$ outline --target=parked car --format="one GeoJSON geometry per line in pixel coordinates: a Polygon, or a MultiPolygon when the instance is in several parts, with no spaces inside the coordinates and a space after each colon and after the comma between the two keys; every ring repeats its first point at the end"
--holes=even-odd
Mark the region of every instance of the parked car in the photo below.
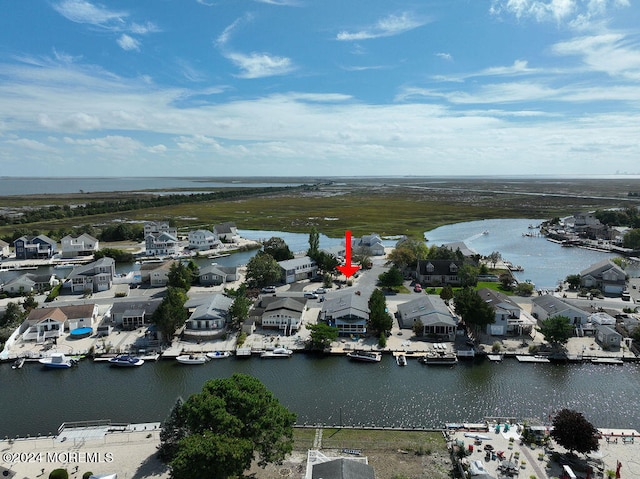
{"type": "Polygon", "coordinates": [[[318,297],[318,295],[316,293],[312,292],[305,292],[304,294],[304,298],[313,299],[317,299],[318,297]]]}
{"type": "Polygon", "coordinates": [[[419,293],[423,291],[421,284],[417,283],[414,286],[414,292],[415,292],[419,293]]]}
{"type": "Polygon", "coordinates": [[[319,289],[318,287],[315,291],[316,294],[324,294],[328,291],[325,288],[321,287],[319,289]]]}
{"type": "Polygon", "coordinates": [[[276,287],[274,286],[267,286],[263,288],[262,289],[262,293],[276,293],[276,287]]]}

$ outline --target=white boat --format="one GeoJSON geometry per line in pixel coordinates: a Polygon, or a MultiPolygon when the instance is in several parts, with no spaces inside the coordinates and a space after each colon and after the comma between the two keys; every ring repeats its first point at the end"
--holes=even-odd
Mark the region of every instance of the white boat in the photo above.
{"type": "Polygon", "coordinates": [[[227,358],[231,356],[231,353],[228,351],[214,351],[216,352],[212,352],[206,353],[206,356],[210,359],[220,359],[227,358]]]}
{"type": "Polygon", "coordinates": [[[70,368],[76,364],[78,364],[76,360],[65,356],[63,353],[52,353],[50,357],[43,358],[39,359],[40,363],[49,368],[56,368],[61,369],[70,368]]]}
{"type": "Polygon", "coordinates": [[[205,355],[198,355],[188,354],[186,355],[181,355],[176,358],[177,361],[182,364],[193,365],[198,365],[206,363],[210,359],[205,355]]]}
{"type": "Polygon", "coordinates": [[[423,359],[424,364],[429,365],[455,365],[458,361],[457,357],[455,353],[451,353],[444,351],[434,351],[427,354],[423,359]]]}
{"type": "Polygon", "coordinates": [[[364,351],[355,351],[347,353],[347,357],[353,360],[363,361],[368,362],[380,362],[382,356],[380,352],[364,351]]]}
{"type": "Polygon", "coordinates": [[[25,359],[23,356],[22,358],[15,359],[17,360],[12,364],[12,369],[21,369],[24,364],[25,360],[25,359]]]}
{"type": "Polygon", "coordinates": [[[114,366],[121,367],[131,367],[140,366],[144,364],[144,360],[135,356],[127,355],[119,355],[115,357],[110,359],[109,358],[109,363],[114,366]]]}
{"type": "Polygon", "coordinates": [[[276,348],[273,350],[268,350],[261,353],[260,356],[262,358],[289,358],[293,353],[293,351],[285,348],[276,348]]]}
{"type": "Polygon", "coordinates": [[[396,361],[399,366],[406,366],[407,364],[407,360],[405,355],[401,354],[400,353],[397,357],[396,355],[396,361]]]}

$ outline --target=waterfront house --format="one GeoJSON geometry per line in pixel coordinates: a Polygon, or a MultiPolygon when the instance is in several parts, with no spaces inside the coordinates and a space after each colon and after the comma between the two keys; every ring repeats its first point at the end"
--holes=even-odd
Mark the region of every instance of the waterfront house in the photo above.
{"type": "Polygon", "coordinates": [[[198,230],[188,232],[188,239],[189,243],[188,248],[190,249],[202,251],[211,250],[217,248],[221,245],[221,242],[216,234],[212,232],[207,230],[200,229],[198,230]]]}
{"type": "Polygon", "coordinates": [[[439,286],[442,285],[460,285],[460,280],[458,273],[459,269],[463,265],[463,261],[453,260],[421,260],[417,262],[416,280],[423,285],[439,286]]]}
{"type": "Polygon", "coordinates": [[[115,275],[115,259],[108,257],[104,257],[89,264],[79,266],[74,268],[65,280],[64,286],[70,288],[72,293],[95,292],[106,291],[111,289],[115,275]]]}
{"type": "Polygon", "coordinates": [[[343,335],[358,334],[366,334],[370,311],[369,311],[367,298],[352,293],[349,293],[324,301],[319,317],[330,325],[338,328],[339,334],[343,335]]]}
{"type": "Polygon", "coordinates": [[[338,261],[342,262],[346,254],[346,249],[344,244],[340,244],[342,245],[338,245],[330,246],[325,248],[321,248],[321,251],[338,259],[338,261]]]}
{"type": "Polygon", "coordinates": [[[550,317],[559,316],[564,316],[568,317],[573,325],[580,329],[583,325],[587,324],[589,317],[588,312],[570,304],[551,294],[547,294],[531,298],[532,312],[533,317],[540,321],[544,320],[550,317]]]}
{"type": "Polygon", "coordinates": [[[626,286],[626,274],[623,269],[608,259],[606,259],[591,266],[580,272],[581,282],[581,286],[592,289],[597,289],[606,295],[620,295],[626,286]]]}
{"type": "Polygon", "coordinates": [[[300,327],[306,304],[306,298],[282,298],[271,296],[263,296],[260,302],[260,306],[264,308],[261,319],[262,327],[266,329],[275,329],[281,331],[286,335],[292,334],[298,331],[300,327]]]}
{"type": "Polygon", "coordinates": [[[61,254],[62,258],[70,258],[86,256],[92,256],[99,248],[99,240],[85,233],[77,237],[69,235],[66,236],[61,239],[61,254]]]}
{"type": "Polygon", "coordinates": [[[148,256],[175,256],[178,252],[178,241],[177,237],[167,232],[162,232],[158,233],[150,233],[145,236],[145,254],[148,256]]]}
{"type": "Polygon", "coordinates": [[[190,308],[191,301],[184,305],[190,309],[191,313],[186,323],[183,332],[184,339],[197,340],[209,340],[223,337],[227,331],[227,323],[229,319],[229,310],[234,300],[223,294],[215,294],[199,299],[195,309],[190,308]]]}
{"type": "Polygon", "coordinates": [[[455,253],[458,259],[462,259],[462,257],[471,257],[478,254],[477,252],[471,249],[463,242],[454,242],[445,244],[441,246],[455,253]]]}
{"type": "Polygon", "coordinates": [[[208,286],[219,285],[228,282],[237,281],[237,267],[233,266],[226,267],[215,264],[199,268],[198,273],[198,281],[201,286],[208,286]]]}
{"type": "Polygon", "coordinates": [[[278,262],[281,269],[281,279],[283,283],[288,284],[307,279],[312,279],[316,277],[318,268],[314,260],[307,256],[278,262]]]}
{"type": "Polygon", "coordinates": [[[236,225],[232,222],[223,222],[225,223],[216,224],[213,230],[214,234],[219,238],[219,240],[227,243],[236,242],[239,238],[236,225]]]}
{"type": "Polygon", "coordinates": [[[27,318],[19,328],[19,333],[25,341],[34,341],[41,343],[47,339],[60,337],[65,330],[72,331],[78,328],[88,327],[92,327],[96,321],[98,316],[98,304],[88,303],[90,304],[75,305],[55,307],[37,308],[31,311],[27,318]]]}
{"type": "Polygon", "coordinates": [[[379,235],[375,234],[371,234],[369,235],[365,235],[360,238],[352,238],[352,248],[354,252],[361,254],[367,254],[373,256],[384,256],[385,252],[383,243],[379,235]]]}
{"type": "Polygon", "coordinates": [[[2,285],[2,291],[11,295],[27,294],[33,292],[42,292],[51,290],[59,282],[55,276],[50,274],[41,275],[30,273],[26,273],[13,278],[2,285]]]}
{"type": "Polygon", "coordinates": [[[34,237],[30,236],[23,236],[15,240],[14,243],[15,253],[16,259],[49,259],[57,252],[57,243],[45,235],[42,234],[34,237]]]}
{"type": "Polygon", "coordinates": [[[10,256],[10,244],[0,239],[0,258],[6,258],[10,256]]]}
{"type": "Polygon", "coordinates": [[[110,316],[112,325],[117,325],[127,330],[132,330],[150,324],[152,315],[162,302],[162,299],[139,300],[132,300],[116,301],[105,316],[110,316]]]}
{"type": "Polygon", "coordinates": [[[407,329],[413,329],[416,322],[422,323],[422,328],[421,335],[434,338],[444,341],[454,341],[457,324],[457,318],[442,299],[437,296],[431,295],[422,295],[417,298],[407,302],[398,305],[397,312],[397,317],[400,328],[407,329]]]}
{"type": "Polygon", "coordinates": [[[486,333],[493,336],[520,335],[530,333],[535,325],[535,320],[528,317],[524,311],[508,296],[503,293],[487,288],[481,288],[477,292],[480,297],[494,308],[495,314],[495,322],[487,325],[486,333]]]}
{"type": "Polygon", "coordinates": [[[600,344],[603,349],[619,349],[621,345],[622,341],[622,335],[615,330],[611,327],[606,325],[597,326],[595,340],[600,344]]]}
{"type": "MultiPolygon", "coordinates": [[[[311,464],[311,479],[375,479],[375,473],[373,467],[362,457],[354,458],[342,457],[331,460],[323,456],[322,462],[311,464]]],[[[305,476],[309,478],[309,473],[305,476]]],[[[317,452],[314,457],[318,456],[317,452]]]]}
{"type": "Polygon", "coordinates": [[[168,282],[168,276],[172,266],[178,262],[174,260],[169,260],[158,264],[156,263],[149,265],[149,269],[148,274],[150,285],[153,287],[161,287],[165,286],[168,282]]]}

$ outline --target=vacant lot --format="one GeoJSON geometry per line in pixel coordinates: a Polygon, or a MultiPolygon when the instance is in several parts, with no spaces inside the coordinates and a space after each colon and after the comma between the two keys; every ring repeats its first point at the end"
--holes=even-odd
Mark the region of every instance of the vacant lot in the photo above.
{"type": "Polygon", "coordinates": [[[440,432],[408,431],[390,431],[347,429],[323,429],[320,441],[317,429],[296,429],[294,452],[282,465],[268,466],[265,470],[255,466],[249,474],[258,479],[279,479],[291,477],[300,478],[306,468],[308,449],[319,449],[321,453],[329,457],[338,456],[354,457],[343,452],[343,449],[361,451],[362,456],[367,456],[369,464],[373,467],[377,479],[392,479],[396,478],[417,479],[437,479],[450,477],[451,465],[443,436],[440,432]],[[314,446],[320,443],[320,449],[314,446]]]}

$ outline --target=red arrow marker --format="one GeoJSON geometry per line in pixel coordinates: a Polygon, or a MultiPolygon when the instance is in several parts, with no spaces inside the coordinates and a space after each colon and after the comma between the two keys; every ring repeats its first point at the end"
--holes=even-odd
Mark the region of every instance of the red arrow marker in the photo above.
{"type": "Polygon", "coordinates": [[[361,268],[358,266],[354,266],[351,264],[352,258],[352,252],[351,231],[346,231],[346,239],[345,262],[345,266],[337,266],[337,269],[343,273],[348,279],[350,277],[361,268]]]}

